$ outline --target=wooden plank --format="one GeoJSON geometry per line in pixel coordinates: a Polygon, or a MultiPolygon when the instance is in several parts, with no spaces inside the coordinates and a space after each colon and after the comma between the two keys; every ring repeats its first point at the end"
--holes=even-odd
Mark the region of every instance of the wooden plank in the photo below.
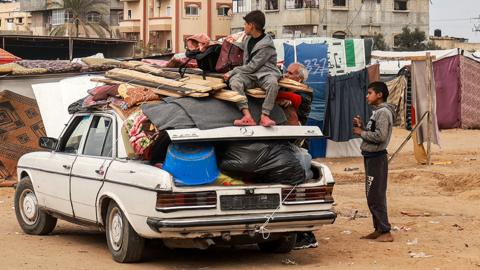
{"type": "Polygon", "coordinates": [[[117,68],[106,72],[105,75],[107,77],[113,76],[118,77],[122,77],[126,79],[129,79],[133,81],[141,81],[153,83],[162,85],[166,85],[176,87],[181,87],[184,83],[173,80],[149,74],[147,74],[137,71],[117,68]]]}
{"type": "Polygon", "coordinates": [[[158,76],[165,77],[165,78],[177,80],[181,78],[180,74],[178,72],[176,73],[174,72],[164,71],[160,68],[154,67],[156,66],[150,65],[142,62],[141,61],[142,65],[136,66],[134,69],[141,72],[152,74],[158,76]]]}
{"type": "Polygon", "coordinates": [[[191,89],[180,87],[176,87],[149,82],[137,80],[133,80],[126,78],[122,76],[110,75],[105,75],[109,78],[114,80],[133,84],[140,85],[146,87],[160,88],[171,91],[175,91],[181,94],[185,94],[193,92],[193,90],[191,89]]]}
{"type": "Polygon", "coordinates": [[[228,90],[219,90],[214,93],[213,97],[217,99],[231,102],[235,102],[235,103],[244,101],[248,100],[243,96],[234,91],[228,90]]]}
{"type": "Polygon", "coordinates": [[[183,80],[185,83],[194,84],[210,87],[214,90],[217,90],[222,89],[227,87],[227,85],[225,83],[221,82],[222,83],[214,82],[209,80],[205,80],[197,78],[189,78],[185,80],[183,80]]]}
{"type": "Polygon", "coordinates": [[[147,88],[153,91],[155,93],[162,96],[175,97],[182,97],[185,96],[177,92],[162,89],[152,88],[147,88]]]}
{"type": "MultiPolygon", "coordinates": [[[[206,80],[211,82],[214,83],[224,83],[223,78],[212,77],[210,76],[206,76],[206,80]]],[[[189,74],[184,78],[188,78],[197,79],[203,80],[203,77],[201,75],[189,74]]]]}
{"type": "Polygon", "coordinates": [[[247,89],[247,93],[249,93],[255,95],[263,95],[261,94],[265,95],[266,93],[266,91],[260,88],[253,88],[251,89],[247,89]]]}
{"type": "Polygon", "coordinates": [[[284,88],[292,90],[296,92],[310,93],[314,93],[313,92],[310,88],[305,89],[307,88],[300,87],[295,85],[279,83],[279,86],[282,88],[284,88]]]}
{"type": "Polygon", "coordinates": [[[246,93],[246,95],[256,98],[263,99],[266,97],[266,94],[256,94],[246,93]]]}

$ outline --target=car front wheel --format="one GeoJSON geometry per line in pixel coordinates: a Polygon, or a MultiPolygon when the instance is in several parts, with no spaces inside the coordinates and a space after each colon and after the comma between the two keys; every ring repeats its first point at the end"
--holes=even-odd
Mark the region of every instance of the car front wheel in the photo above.
{"type": "Polygon", "coordinates": [[[14,202],[17,220],[20,226],[25,233],[33,235],[43,235],[48,234],[53,231],[58,220],[39,208],[38,202],[32,183],[28,176],[21,179],[16,188],[14,202]]]}
{"type": "Polygon", "coordinates": [[[141,260],[143,252],[145,240],[136,233],[128,221],[123,212],[116,202],[111,201],[108,208],[106,218],[106,232],[107,244],[114,260],[121,263],[136,262],[141,260]]]}

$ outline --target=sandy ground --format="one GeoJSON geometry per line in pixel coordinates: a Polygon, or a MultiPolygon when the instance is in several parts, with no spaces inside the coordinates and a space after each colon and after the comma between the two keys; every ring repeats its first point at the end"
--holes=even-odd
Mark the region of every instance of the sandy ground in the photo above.
{"type": "MultiPolygon", "coordinates": [[[[433,161],[439,163],[429,167],[415,164],[410,143],[391,164],[388,192],[389,214],[394,231],[395,243],[379,243],[358,238],[372,230],[371,220],[364,196],[363,165],[361,158],[335,159],[323,160],[331,167],[337,182],[334,193],[338,218],[334,224],[326,226],[315,233],[320,243],[319,248],[292,252],[286,255],[264,254],[252,247],[216,248],[204,251],[196,250],[165,250],[155,245],[148,246],[144,262],[132,265],[123,265],[113,262],[107,249],[104,235],[94,229],[85,228],[60,221],[52,235],[42,237],[25,235],[18,226],[13,210],[13,188],[0,188],[0,269],[250,269],[254,268],[273,269],[281,268],[308,269],[480,269],[480,173],[480,131],[448,130],[441,133],[442,148],[434,147],[433,161]],[[411,217],[401,214],[402,211],[420,213],[425,216],[411,217]],[[425,258],[414,258],[410,255],[421,253],[425,253],[425,258]],[[285,259],[290,259],[296,265],[285,265],[285,259]],[[344,168],[360,168],[355,171],[345,171],[344,168]],[[357,210],[357,219],[350,219],[357,210]]],[[[405,130],[395,130],[390,150],[395,149],[407,134],[405,130]]]]}

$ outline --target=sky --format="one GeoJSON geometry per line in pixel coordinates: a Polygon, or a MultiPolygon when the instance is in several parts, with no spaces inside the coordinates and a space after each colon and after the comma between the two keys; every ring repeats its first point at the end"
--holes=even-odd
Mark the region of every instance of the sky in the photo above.
{"type": "Polygon", "coordinates": [[[480,42],[480,32],[473,32],[472,30],[475,23],[480,29],[480,19],[474,20],[470,18],[480,18],[480,0],[431,0],[430,9],[430,33],[432,36],[435,29],[441,29],[443,36],[449,35],[448,36],[468,38],[470,42],[480,42]]]}

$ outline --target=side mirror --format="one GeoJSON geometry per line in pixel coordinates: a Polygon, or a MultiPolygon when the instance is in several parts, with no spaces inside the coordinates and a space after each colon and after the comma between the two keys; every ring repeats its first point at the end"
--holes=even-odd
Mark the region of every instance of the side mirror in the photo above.
{"type": "Polygon", "coordinates": [[[39,140],[39,146],[42,148],[50,150],[55,150],[58,142],[58,140],[54,138],[48,137],[40,137],[39,140]]]}

